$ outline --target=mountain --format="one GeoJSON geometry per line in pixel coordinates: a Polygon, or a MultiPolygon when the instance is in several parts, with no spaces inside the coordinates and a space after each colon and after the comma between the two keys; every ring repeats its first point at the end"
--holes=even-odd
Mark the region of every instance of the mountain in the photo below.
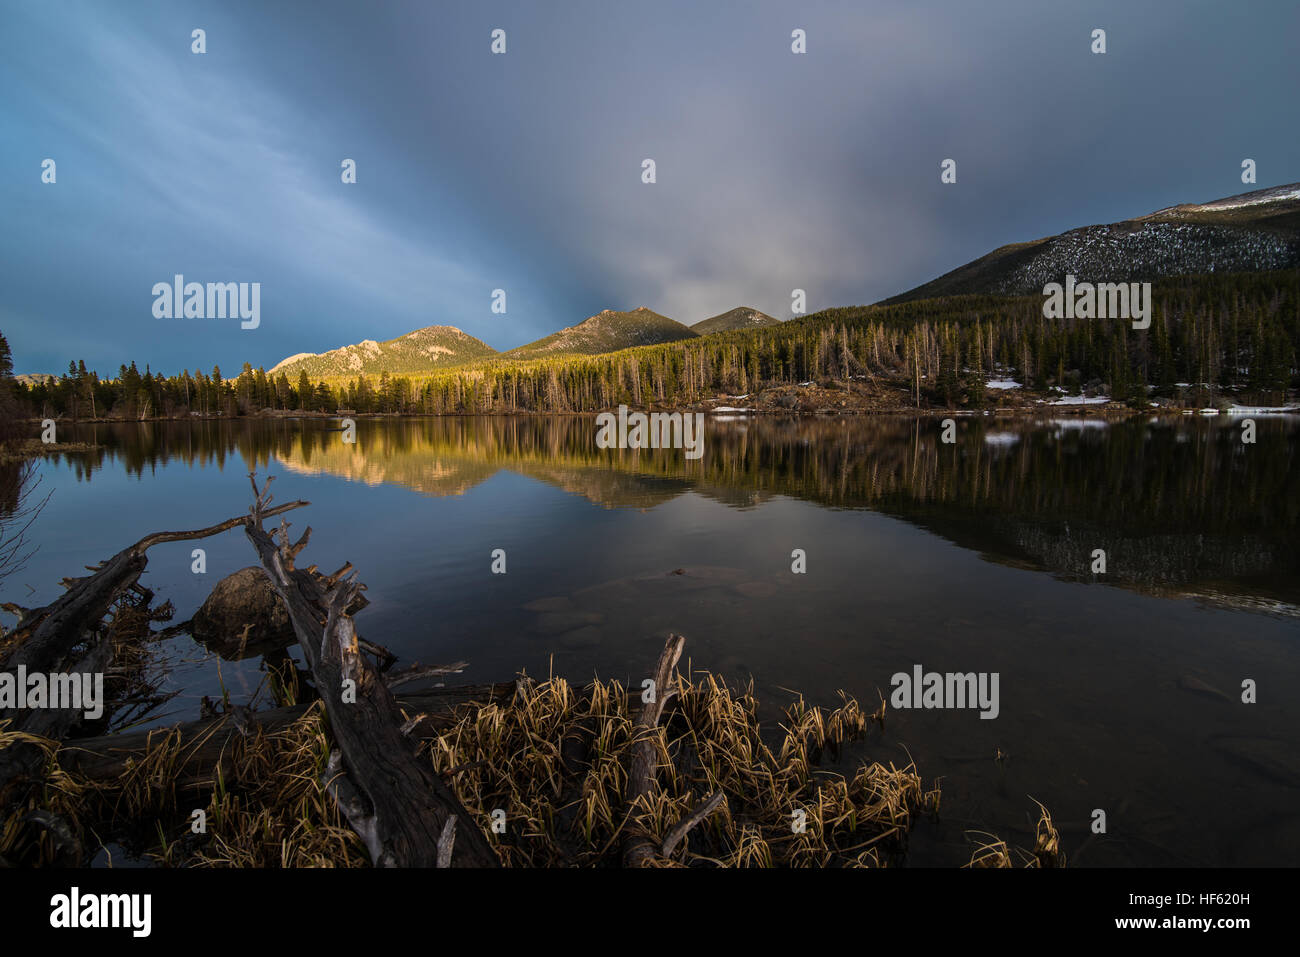
{"type": "Polygon", "coordinates": [[[1117,223],[1079,228],[1055,236],[1005,246],[914,289],[883,301],[882,305],[936,297],[972,293],[1039,294],[1047,282],[1062,282],[1067,273],[1087,282],[1151,281],[1163,277],[1191,274],[1256,272],[1300,267],[1300,182],[1284,186],[1262,189],[1206,203],[1178,205],[1117,223]]]}
{"type": "Polygon", "coordinates": [[[26,374],[18,374],[13,376],[13,380],[18,383],[29,387],[37,385],[43,385],[48,379],[52,378],[58,380],[61,376],[54,374],[37,374],[30,373],[26,374]]]}
{"type": "Polygon", "coordinates": [[[574,326],[568,327],[536,341],[502,353],[502,357],[518,359],[531,359],[570,354],[598,354],[616,351],[635,346],[656,344],[697,337],[697,332],[682,324],[643,307],[630,311],[605,310],[574,326]]]}
{"type": "Polygon", "coordinates": [[[325,376],[354,376],[363,372],[368,376],[376,376],[385,371],[391,374],[406,374],[419,373],[480,360],[496,355],[496,351],[486,344],[455,327],[435,325],[423,328],[384,342],[367,340],[320,354],[300,353],[282,360],[268,372],[277,375],[283,371],[292,381],[304,370],[314,379],[325,376]]]}
{"type": "Polygon", "coordinates": [[[742,306],[693,324],[690,329],[699,335],[706,335],[726,331],[754,328],[779,324],[780,320],[774,318],[749,307],[742,306]]]}

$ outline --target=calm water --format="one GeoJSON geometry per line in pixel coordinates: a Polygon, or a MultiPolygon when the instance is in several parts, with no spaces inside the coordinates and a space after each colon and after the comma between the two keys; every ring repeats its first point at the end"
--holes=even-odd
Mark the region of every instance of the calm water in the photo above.
{"type": "MultiPolygon", "coordinates": [[[[1244,445],[1232,419],[1191,417],[1158,422],[959,420],[956,445],[939,444],[939,421],[892,418],[709,421],[704,459],[687,462],[680,452],[597,451],[591,418],[361,420],[355,447],[321,420],[84,426],[71,438],[99,443],[101,452],[45,462],[42,488],[55,491],[34,532],[41,550],[0,596],[30,605],[57,595],[57,582],[153,530],[201,527],[248,510],[248,470],[276,475],[277,502],[303,497],[313,506],[288,517],[314,528],[304,559],[329,571],[350,560],[360,571],[372,604],[358,616],[359,631],[413,662],[471,661],[463,681],[482,682],[553,671],[580,682],[597,675],[641,682],[670,631],[686,635],[691,667],[747,680],[773,714],[795,688],[815,703],[834,705],[840,688],[872,708],[898,671],[999,672],[1000,717],[981,721],[976,711],[890,710],[886,726],[844,759],[915,760],[925,779],[942,778],[943,818],[914,832],[913,864],[957,864],[969,858],[968,831],[988,830],[1028,847],[1038,799],[1054,813],[1072,865],[1294,865],[1300,858],[1300,468],[1300,422],[1260,417],[1256,444],[1244,445]],[[1258,704],[1238,704],[1242,679],[1258,681],[1258,704]],[[1108,834],[1089,837],[1092,809],[1107,811],[1108,834]],[[1185,689],[1189,677],[1223,691],[1231,701],[1185,689]],[[506,549],[508,574],[490,574],[491,551],[506,549]],[[806,550],[807,574],[791,574],[791,551],[806,550]],[[1091,574],[1092,551],[1106,550],[1107,574],[1091,574]]],[[[222,687],[246,701],[263,677],[258,661],[222,662],[183,635],[161,647],[171,721],[196,717],[199,697],[222,687]]],[[[154,547],[144,581],[187,620],[219,577],[255,562],[250,544],[239,532],[206,541],[208,575],[190,573],[190,542],[154,547]]]]}

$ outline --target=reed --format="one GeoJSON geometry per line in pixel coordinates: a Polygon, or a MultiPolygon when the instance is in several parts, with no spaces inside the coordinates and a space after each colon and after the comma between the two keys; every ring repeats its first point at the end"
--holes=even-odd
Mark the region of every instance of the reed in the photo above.
{"type": "MultiPolygon", "coordinates": [[[[884,706],[867,713],[849,696],[833,709],[814,708],[797,696],[777,722],[761,723],[752,685],[736,690],[708,672],[678,676],[680,691],[651,737],[658,760],[658,790],[628,806],[624,796],[640,698],[616,681],[595,681],[579,690],[559,676],[540,681],[520,677],[511,701],[460,706],[447,728],[420,745],[422,755],[452,788],[507,867],[616,866],[630,827],[660,843],[710,794],[722,792],[722,804],[656,860],[660,866],[745,867],[875,867],[897,865],[905,859],[909,832],[920,815],[939,813],[940,788],[926,787],[915,766],[865,760],[845,774],[822,766],[827,757],[838,762],[844,747],[884,723],[884,706]],[[493,831],[494,812],[504,811],[504,833],[493,831]]],[[[51,748],[46,784],[25,811],[43,811],[67,823],[72,838],[91,849],[111,841],[162,866],[231,867],[369,866],[369,855],[320,783],[331,751],[327,725],[319,702],[294,724],[271,734],[256,728],[233,738],[210,786],[199,799],[177,785],[186,755],[177,734],[159,734],[151,748],[114,780],[93,783],[61,771],[51,748]],[[197,809],[206,816],[206,833],[193,832],[197,809]]],[[[37,833],[16,809],[0,828],[0,856],[9,863],[54,864],[67,849],[49,828],[37,833]]],[[[1063,865],[1056,828],[1042,805],[1032,852],[1015,851],[1027,866],[1063,865]]],[[[993,835],[981,837],[968,866],[1014,866],[1013,850],[993,835]]],[[[0,729],[0,749],[16,736],[0,729]]]]}

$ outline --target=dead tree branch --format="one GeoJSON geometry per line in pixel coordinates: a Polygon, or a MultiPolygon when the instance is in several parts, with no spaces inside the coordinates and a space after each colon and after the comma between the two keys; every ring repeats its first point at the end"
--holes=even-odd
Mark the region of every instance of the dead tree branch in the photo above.
{"type": "Polygon", "coordinates": [[[636,739],[632,747],[629,775],[625,792],[626,802],[632,819],[624,842],[623,861],[625,867],[644,867],[657,856],[658,849],[649,834],[634,823],[639,810],[658,789],[658,756],[664,747],[662,730],[658,726],[665,707],[678,690],[674,677],[674,670],[682,654],[685,639],[678,635],[670,635],[659,658],[653,678],[653,696],[643,707],[635,726],[636,739]]]}
{"type": "MultiPolygon", "coordinates": [[[[64,581],[69,590],[46,606],[26,611],[11,635],[6,637],[7,654],[2,667],[17,676],[21,667],[29,674],[66,674],[101,673],[112,666],[112,650],[102,624],[113,603],[126,591],[152,597],[137,583],[147,564],[147,549],[160,543],[207,538],[246,523],[246,519],[238,516],[207,528],[189,531],[166,531],[150,534],[103,562],[89,576],[64,581]]],[[[14,708],[0,710],[0,719],[10,719],[9,730],[26,732],[52,740],[60,740],[81,720],[81,714],[70,710],[14,708]]],[[[0,765],[0,795],[15,778],[36,772],[44,757],[44,751],[34,744],[20,743],[6,749],[0,765]]],[[[277,514],[308,504],[296,501],[272,510],[277,514]]]]}
{"type": "MultiPolygon", "coordinates": [[[[436,866],[441,836],[452,814],[468,825],[473,819],[433,770],[431,761],[416,755],[411,740],[400,731],[404,720],[378,671],[361,653],[349,611],[364,588],[354,573],[329,580],[313,570],[295,569],[286,531],[282,528],[275,538],[261,524],[268,515],[270,478],[259,491],[254,474],[249,474],[254,500],[245,529],[274,588],[282,598],[325,705],[332,735],[341,754],[340,773],[330,778],[336,798],[367,845],[376,866],[436,866]],[[340,781],[344,771],[351,787],[357,792],[357,802],[340,781]]],[[[451,863],[458,866],[498,867],[499,861],[480,828],[465,825],[456,841],[451,863]]]]}

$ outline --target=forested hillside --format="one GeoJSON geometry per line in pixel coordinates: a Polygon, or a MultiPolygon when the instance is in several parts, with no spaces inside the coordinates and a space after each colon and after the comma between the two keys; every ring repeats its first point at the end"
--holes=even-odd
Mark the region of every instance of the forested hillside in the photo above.
{"type": "Polygon", "coordinates": [[[981,404],[984,380],[992,373],[1011,376],[1035,391],[1057,387],[1072,393],[1087,385],[1118,399],[1137,401],[1191,384],[1202,405],[1222,397],[1260,404],[1280,404],[1297,385],[1297,357],[1300,353],[1300,270],[1177,278],[1156,283],[1151,328],[1137,332],[1124,320],[1043,318],[1043,296],[956,296],[884,306],[837,308],[782,323],[600,354],[512,360],[508,355],[420,377],[388,375],[313,379],[303,370],[296,379],[245,366],[237,377],[225,378],[219,369],[167,377],[125,366],[114,379],[104,380],[74,362],[66,375],[36,386],[10,385],[35,414],[138,417],[184,414],[251,414],[263,409],[419,413],[460,413],[513,411],[586,412],[618,405],[682,406],[722,394],[745,394],[769,385],[867,380],[897,388],[901,405],[981,404]]]}

